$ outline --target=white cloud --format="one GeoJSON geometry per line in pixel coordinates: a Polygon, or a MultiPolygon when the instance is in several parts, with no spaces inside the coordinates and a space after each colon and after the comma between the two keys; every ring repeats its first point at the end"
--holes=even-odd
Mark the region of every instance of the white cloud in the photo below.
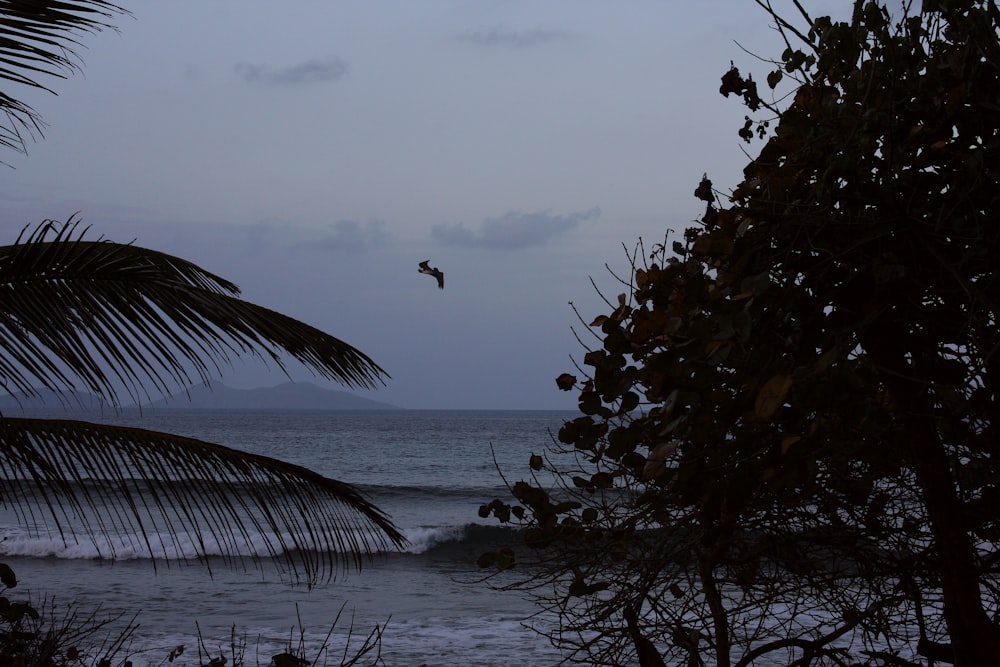
{"type": "Polygon", "coordinates": [[[290,85],[321,83],[341,79],[349,73],[349,67],[346,61],[336,57],[325,60],[311,60],[279,69],[246,63],[238,63],[235,68],[238,75],[247,83],[290,85]]]}
{"type": "Polygon", "coordinates": [[[496,26],[464,32],[458,38],[463,41],[490,47],[528,48],[548,43],[567,40],[571,35],[566,31],[535,28],[523,30],[513,30],[496,26]]]}
{"type": "Polygon", "coordinates": [[[600,207],[594,207],[586,211],[572,213],[568,215],[555,215],[546,210],[529,213],[510,211],[500,217],[487,219],[481,223],[478,230],[469,229],[462,223],[448,225],[442,224],[434,226],[432,230],[432,237],[446,245],[465,247],[477,247],[510,250],[543,245],[551,240],[576,228],[581,222],[598,218],[601,213],[600,207]]]}
{"type": "Polygon", "coordinates": [[[316,241],[309,243],[310,247],[321,250],[330,250],[340,252],[354,253],[361,252],[383,244],[389,236],[384,221],[370,221],[363,224],[352,220],[341,220],[328,226],[316,241]]]}

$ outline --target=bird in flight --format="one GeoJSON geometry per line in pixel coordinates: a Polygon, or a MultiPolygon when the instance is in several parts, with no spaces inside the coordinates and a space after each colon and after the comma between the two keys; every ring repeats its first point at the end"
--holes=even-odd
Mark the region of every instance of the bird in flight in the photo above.
{"type": "Polygon", "coordinates": [[[419,263],[419,267],[418,272],[424,274],[430,275],[436,278],[439,288],[443,290],[444,284],[444,273],[437,268],[429,266],[429,260],[426,260],[419,263]]]}

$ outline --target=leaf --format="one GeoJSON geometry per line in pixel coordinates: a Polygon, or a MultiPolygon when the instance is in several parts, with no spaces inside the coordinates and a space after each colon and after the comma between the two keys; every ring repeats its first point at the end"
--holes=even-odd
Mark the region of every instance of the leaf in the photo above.
{"type": "Polygon", "coordinates": [[[756,398],[754,411],[757,416],[763,419],[770,419],[782,405],[793,383],[793,377],[786,375],[776,375],[770,379],[761,387],[756,398]]]}
{"type": "Polygon", "coordinates": [[[786,453],[793,445],[802,440],[802,436],[798,435],[793,436],[789,436],[782,439],[780,445],[782,455],[786,453]]]}
{"type": "Polygon", "coordinates": [[[657,435],[661,436],[665,436],[670,434],[686,421],[687,415],[682,414],[669,422],[661,428],[657,435]]]}
{"type": "Polygon", "coordinates": [[[7,388],[33,395],[36,387],[68,392],[86,389],[117,406],[123,404],[118,394],[124,388],[137,405],[149,401],[151,390],[166,397],[199,381],[207,382],[235,356],[252,355],[286,369],[285,353],[320,375],[349,386],[372,388],[384,382],[385,372],[363,353],[341,340],[287,316],[240,299],[238,286],[185,260],[129,244],[85,240],[86,229],[79,231],[79,221],[71,217],[65,224],[47,220],[32,231],[25,229],[14,244],[0,247],[0,282],[4,287],[4,318],[0,319],[0,373],[7,388]]]}
{"type": "Polygon", "coordinates": [[[288,652],[286,652],[273,656],[272,659],[273,667],[306,667],[309,665],[309,661],[305,659],[288,652]]]}
{"type": "Polygon", "coordinates": [[[580,395],[579,408],[582,413],[586,415],[594,415],[600,410],[602,403],[600,396],[597,392],[587,392],[580,395]]]}
{"type": "Polygon", "coordinates": [[[11,567],[4,563],[0,563],[0,581],[6,588],[15,588],[17,584],[15,573],[11,567]]]}
{"type": "Polygon", "coordinates": [[[667,396],[663,401],[659,411],[659,419],[664,420],[668,419],[677,405],[679,396],[679,389],[675,388],[667,396]]]}
{"type": "Polygon", "coordinates": [[[745,294],[758,295],[764,292],[771,283],[769,273],[770,272],[766,270],[762,272],[743,279],[740,284],[740,293],[745,294]]]}
{"type": "Polygon", "coordinates": [[[714,201],[714,194],[712,188],[712,182],[707,178],[707,174],[705,174],[694,192],[694,196],[701,200],[711,203],[714,201]]]}
{"type": "Polygon", "coordinates": [[[561,390],[566,391],[572,390],[577,382],[577,378],[575,376],[568,373],[563,373],[556,378],[557,387],[561,390]]]}
{"type": "Polygon", "coordinates": [[[725,341],[718,340],[710,341],[706,346],[706,350],[705,363],[716,366],[724,362],[733,349],[733,345],[731,341],[725,341]]]}
{"type": "Polygon", "coordinates": [[[780,82],[783,77],[782,71],[779,69],[771,72],[767,77],[767,83],[769,87],[773,90],[780,82]]]}
{"type": "Polygon", "coordinates": [[[255,533],[274,534],[262,545],[271,557],[283,559],[293,575],[313,582],[351,564],[359,568],[368,557],[407,542],[387,516],[350,485],[323,476],[302,466],[190,438],[136,428],[68,420],[8,417],[0,419],[0,467],[7,479],[21,479],[20,488],[33,490],[3,498],[42,527],[56,528],[65,542],[89,538],[102,557],[116,557],[114,541],[98,544],[99,534],[139,535],[129,548],[183,560],[182,543],[169,536],[190,534],[198,543],[217,542],[224,550],[223,557],[232,565],[242,562],[238,549],[255,533]],[[90,484],[93,479],[106,480],[105,485],[90,484]]]}
{"type": "Polygon", "coordinates": [[[716,230],[712,232],[699,235],[696,239],[692,247],[692,254],[696,257],[719,256],[723,256],[732,254],[734,247],[733,237],[723,230],[716,230]]]}
{"type": "Polygon", "coordinates": [[[641,478],[645,480],[649,480],[654,478],[664,471],[666,459],[678,449],[680,441],[673,439],[661,443],[654,448],[649,455],[646,461],[641,474],[641,478]]]}
{"type": "Polygon", "coordinates": [[[640,400],[639,396],[635,393],[630,391],[623,394],[621,404],[620,411],[619,409],[620,414],[625,414],[634,410],[639,406],[640,400]]]}
{"type": "MultiPolygon", "coordinates": [[[[27,87],[54,92],[42,83],[42,77],[66,78],[81,69],[81,62],[76,52],[80,45],[79,36],[85,33],[94,33],[113,26],[106,22],[113,16],[128,13],[124,9],[104,0],[68,0],[60,2],[6,2],[0,17],[0,32],[4,37],[0,52],[3,62],[0,72],[0,80],[14,84],[3,88],[6,93],[13,92],[7,88],[27,87]]],[[[26,153],[26,139],[41,135],[42,120],[38,113],[29,105],[6,94],[0,96],[0,112],[5,118],[0,124],[0,146],[26,153]]]]}
{"type": "Polygon", "coordinates": [[[533,549],[543,549],[551,545],[553,541],[553,536],[550,530],[540,527],[533,527],[525,530],[523,536],[525,545],[533,549]]]}
{"type": "Polygon", "coordinates": [[[592,487],[599,489],[611,489],[614,485],[614,477],[609,473],[601,471],[592,475],[590,481],[592,487]]]}
{"type": "Polygon", "coordinates": [[[581,507],[581,503],[578,501],[564,501],[557,504],[551,508],[551,511],[556,514],[565,514],[581,507]]]}

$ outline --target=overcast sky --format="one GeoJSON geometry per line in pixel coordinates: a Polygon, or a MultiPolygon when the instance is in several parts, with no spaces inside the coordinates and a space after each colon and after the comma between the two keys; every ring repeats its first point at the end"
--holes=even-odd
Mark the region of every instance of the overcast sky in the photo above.
{"type": "MultiPolygon", "coordinates": [[[[558,391],[554,378],[583,356],[571,326],[587,340],[569,302],[589,321],[606,310],[590,283],[590,276],[613,298],[620,290],[603,265],[626,270],[624,245],[661,242],[668,229],[683,230],[704,208],[691,194],[705,171],[723,189],[733,188],[747,159],[737,132],[745,112],[738,102],[719,95],[720,77],[732,62],[763,77],[769,69],[743,50],[775,58],[784,48],[765,13],[751,0],[604,1],[474,0],[373,1],[145,0],[123,3],[134,15],[116,20],[120,30],[82,37],[83,75],[50,83],[59,96],[16,90],[40,112],[49,126],[25,156],[7,152],[0,182],[1,231],[11,242],[24,225],[79,214],[96,235],[177,254],[239,284],[245,298],[318,326],[369,354],[392,375],[385,389],[360,394],[407,408],[575,408],[575,394],[558,391]],[[424,258],[446,274],[444,291],[416,269],[424,258]]],[[[269,386],[287,379],[254,363],[237,365],[220,380],[235,387],[269,386]]],[[[328,385],[293,367],[294,378],[328,385]]],[[[834,3],[805,3],[819,14],[834,3]]]]}

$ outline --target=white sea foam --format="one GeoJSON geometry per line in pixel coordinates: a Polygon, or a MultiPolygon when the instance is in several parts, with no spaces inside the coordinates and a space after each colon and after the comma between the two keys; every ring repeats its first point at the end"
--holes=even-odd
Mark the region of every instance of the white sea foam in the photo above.
{"type": "Polygon", "coordinates": [[[409,542],[405,552],[413,554],[420,554],[444,543],[461,541],[466,534],[466,526],[447,526],[434,528],[411,528],[404,531],[405,536],[409,542]]]}
{"type": "Polygon", "coordinates": [[[325,475],[364,486],[365,495],[388,514],[410,540],[407,555],[367,561],[361,572],[352,571],[310,587],[291,584],[274,574],[212,565],[211,573],[197,561],[200,555],[266,555],[269,542],[259,535],[232,545],[182,534],[173,539],[153,531],[153,555],[138,533],[109,540],[70,537],[68,547],[58,534],[31,535],[19,527],[11,511],[1,521],[0,560],[13,567],[18,577],[17,596],[51,594],[89,608],[140,613],[136,649],[149,648],[132,662],[138,667],[163,664],[170,650],[182,642],[188,649],[171,667],[198,667],[197,636],[200,631],[213,658],[224,652],[234,664],[228,645],[231,630],[246,632],[251,643],[260,635],[266,652],[280,649],[299,618],[308,631],[324,635],[344,602],[349,603],[341,627],[365,634],[376,624],[387,623],[382,654],[386,665],[455,665],[552,667],[562,657],[544,640],[522,626],[522,622],[541,624],[551,620],[534,616],[540,610],[519,593],[492,590],[482,583],[476,561],[478,547],[502,536],[495,520],[475,526],[479,504],[498,496],[496,462],[514,481],[526,471],[529,454],[542,452],[551,441],[549,432],[575,413],[414,411],[357,413],[315,412],[261,413],[162,412],[118,420],[127,425],[182,434],[297,463],[325,475]],[[179,553],[191,566],[160,560],[179,553]],[[119,562],[107,562],[113,550],[119,562]]]}
{"type": "Polygon", "coordinates": [[[171,535],[164,532],[150,535],[87,536],[67,535],[65,540],[57,534],[30,536],[25,534],[9,535],[0,542],[0,555],[73,559],[100,559],[121,561],[141,559],[167,560],[178,559],[184,560],[218,556],[251,557],[268,557],[272,551],[281,552],[281,545],[276,536],[254,535],[251,539],[228,543],[222,543],[208,535],[199,537],[186,533],[171,535]]]}
{"type": "MultiPolygon", "coordinates": [[[[175,535],[164,532],[148,534],[121,534],[112,536],[67,534],[65,538],[54,532],[42,534],[29,533],[22,530],[9,529],[0,541],[0,556],[14,556],[71,559],[98,559],[120,561],[143,559],[164,560],[191,560],[209,557],[266,558],[295,548],[328,551],[340,551],[340,545],[318,544],[311,537],[299,535],[296,540],[291,534],[257,533],[221,540],[209,534],[198,535],[182,531],[175,535]]],[[[356,544],[363,545],[372,537],[359,531],[344,535],[344,550],[352,538],[356,544]]],[[[446,538],[428,541],[417,553],[446,538]]],[[[423,545],[425,538],[418,536],[417,541],[423,545]]]]}

